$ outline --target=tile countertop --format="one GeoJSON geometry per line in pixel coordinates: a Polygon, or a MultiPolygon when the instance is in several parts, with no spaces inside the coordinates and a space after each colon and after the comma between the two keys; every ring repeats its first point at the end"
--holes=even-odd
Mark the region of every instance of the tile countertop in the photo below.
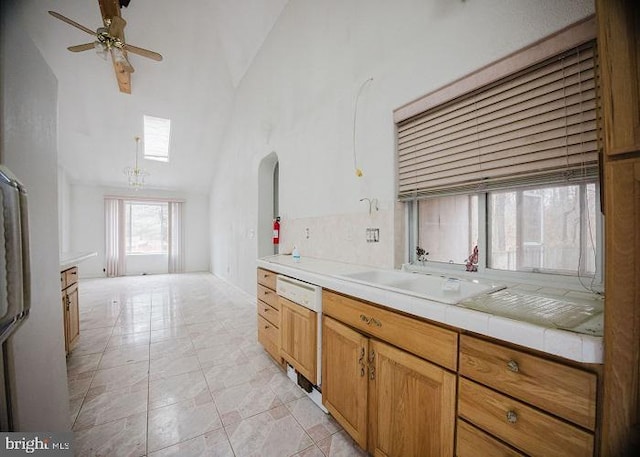
{"type": "MultiPolygon", "coordinates": [[[[303,257],[298,263],[294,263],[291,255],[276,255],[263,258],[257,260],[257,266],[332,290],[414,315],[554,355],[579,362],[599,364],[603,363],[602,312],[572,331],[526,322],[526,317],[521,320],[509,318],[456,305],[446,304],[365,283],[340,276],[380,269],[371,267],[340,262],[303,257]]],[[[545,288],[504,282],[509,287],[504,291],[524,292],[531,296],[540,293],[542,297],[550,297],[545,288]]],[[[555,289],[558,299],[575,301],[588,302],[585,298],[590,296],[579,292],[555,289]]]]}
{"type": "Polygon", "coordinates": [[[87,259],[92,257],[97,256],[97,252],[85,251],[80,251],[78,252],[64,252],[60,254],[60,269],[64,270],[74,266],[87,259]]]}

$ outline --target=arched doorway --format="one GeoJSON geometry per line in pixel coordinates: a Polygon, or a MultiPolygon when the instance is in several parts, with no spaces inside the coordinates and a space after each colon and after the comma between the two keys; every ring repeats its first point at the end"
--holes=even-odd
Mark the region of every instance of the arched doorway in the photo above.
{"type": "Polygon", "coordinates": [[[279,209],[278,205],[279,197],[279,166],[278,157],[275,152],[272,152],[261,160],[258,173],[258,222],[257,227],[258,257],[262,257],[270,255],[277,254],[277,246],[272,245],[273,225],[273,219],[278,215],[279,209]]]}

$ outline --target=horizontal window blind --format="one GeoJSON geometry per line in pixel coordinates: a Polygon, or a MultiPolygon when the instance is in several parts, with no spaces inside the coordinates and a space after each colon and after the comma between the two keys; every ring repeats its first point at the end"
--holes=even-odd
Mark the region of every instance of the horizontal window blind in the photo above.
{"type": "Polygon", "coordinates": [[[533,184],[553,184],[591,179],[598,174],[598,152],[597,97],[595,71],[596,59],[595,40],[511,76],[408,119],[397,124],[397,171],[398,197],[402,200],[425,196],[501,189],[533,184]]]}

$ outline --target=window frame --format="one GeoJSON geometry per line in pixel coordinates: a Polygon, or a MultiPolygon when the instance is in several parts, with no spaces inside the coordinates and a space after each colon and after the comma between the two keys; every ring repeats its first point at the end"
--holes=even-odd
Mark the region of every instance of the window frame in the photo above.
{"type": "Polygon", "coordinates": [[[169,219],[169,201],[159,200],[144,200],[126,199],[124,202],[125,222],[124,237],[124,252],[125,256],[164,256],[169,254],[169,219]],[[162,243],[162,237],[166,238],[166,248],[164,251],[154,252],[130,252],[132,227],[131,207],[135,205],[158,206],[163,208],[163,215],[166,215],[167,219],[167,223],[163,231],[163,227],[160,228],[161,234],[161,245],[162,243]]]}
{"type": "MultiPolygon", "coordinates": [[[[595,244],[595,274],[569,274],[565,272],[550,270],[526,271],[502,270],[488,267],[489,239],[489,192],[475,192],[468,195],[478,195],[478,245],[479,257],[477,273],[467,273],[473,275],[478,275],[500,280],[531,282],[554,286],[584,289],[600,293],[604,291],[604,218],[602,211],[600,198],[595,199],[596,206],[595,211],[596,217],[593,236],[593,240],[595,244]]],[[[405,202],[405,212],[407,245],[406,260],[413,268],[423,268],[427,270],[450,271],[459,274],[467,274],[464,263],[452,263],[441,261],[429,260],[423,264],[418,264],[416,256],[416,249],[419,230],[419,219],[418,208],[420,199],[413,199],[405,202]]],[[[587,193],[583,193],[580,204],[581,220],[580,228],[582,232],[589,229],[584,222],[586,215],[584,205],[587,193]]],[[[585,186],[591,183],[595,184],[596,195],[600,194],[601,183],[597,180],[591,180],[580,183],[567,183],[567,185],[574,185],[585,186]]],[[[522,192],[531,189],[550,187],[543,185],[537,187],[519,188],[512,190],[522,192]]],[[[581,244],[586,242],[583,232],[581,233],[581,244]]],[[[588,248],[581,245],[581,249],[588,248]]],[[[429,198],[440,198],[436,196],[429,198]]]]}
{"type": "Polygon", "coordinates": [[[144,145],[143,155],[144,159],[149,160],[166,163],[170,162],[171,144],[171,119],[148,115],[143,115],[144,145]],[[160,144],[160,139],[166,137],[166,141],[161,141],[162,149],[162,153],[158,154],[156,148],[152,151],[148,149],[148,145],[160,144]],[[158,134],[158,130],[162,130],[160,134],[158,134]]]}

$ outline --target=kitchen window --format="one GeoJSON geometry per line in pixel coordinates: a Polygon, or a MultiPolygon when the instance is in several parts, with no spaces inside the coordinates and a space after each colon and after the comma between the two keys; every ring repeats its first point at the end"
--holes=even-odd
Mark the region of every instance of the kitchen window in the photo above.
{"type": "Polygon", "coordinates": [[[168,203],[164,202],[143,202],[127,201],[125,203],[126,253],[128,255],[168,254],[168,203]]]}
{"type": "Polygon", "coordinates": [[[597,52],[594,21],[585,20],[398,109],[394,113],[397,135],[397,196],[407,205],[409,261],[423,260],[415,247],[425,249],[427,261],[459,265],[468,263],[477,246],[477,265],[466,265],[473,270],[586,276],[600,283],[602,256],[602,224],[599,205],[599,166],[597,52]]]}
{"type": "Polygon", "coordinates": [[[417,219],[417,245],[423,248],[428,252],[426,256],[428,260],[456,264],[463,264],[478,242],[478,195],[457,195],[426,199],[416,202],[415,208],[417,219]]]}
{"type": "Polygon", "coordinates": [[[586,184],[549,187],[535,189],[494,192],[488,194],[488,235],[487,268],[500,270],[542,272],[588,276],[593,276],[596,272],[596,242],[601,224],[598,217],[596,183],[584,183],[586,184]]]}
{"type": "Polygon", "coordinates": [[[416,243],[411,243],[409,257],[412,262],[418,260],[415,250],[416,245],[428,252],[426,262],[441,262],[455,265],[461,269],[473,252],[474,247],[479,246],[478,268],[482,271],[491,270],[568,275],[593,278],[601,272],[602,252],[602,220],[600,213],[597,181],[572,185],[541,186],[464,195],[431,197],[408,203],[410,223],[410,238],[416,243]]]}

